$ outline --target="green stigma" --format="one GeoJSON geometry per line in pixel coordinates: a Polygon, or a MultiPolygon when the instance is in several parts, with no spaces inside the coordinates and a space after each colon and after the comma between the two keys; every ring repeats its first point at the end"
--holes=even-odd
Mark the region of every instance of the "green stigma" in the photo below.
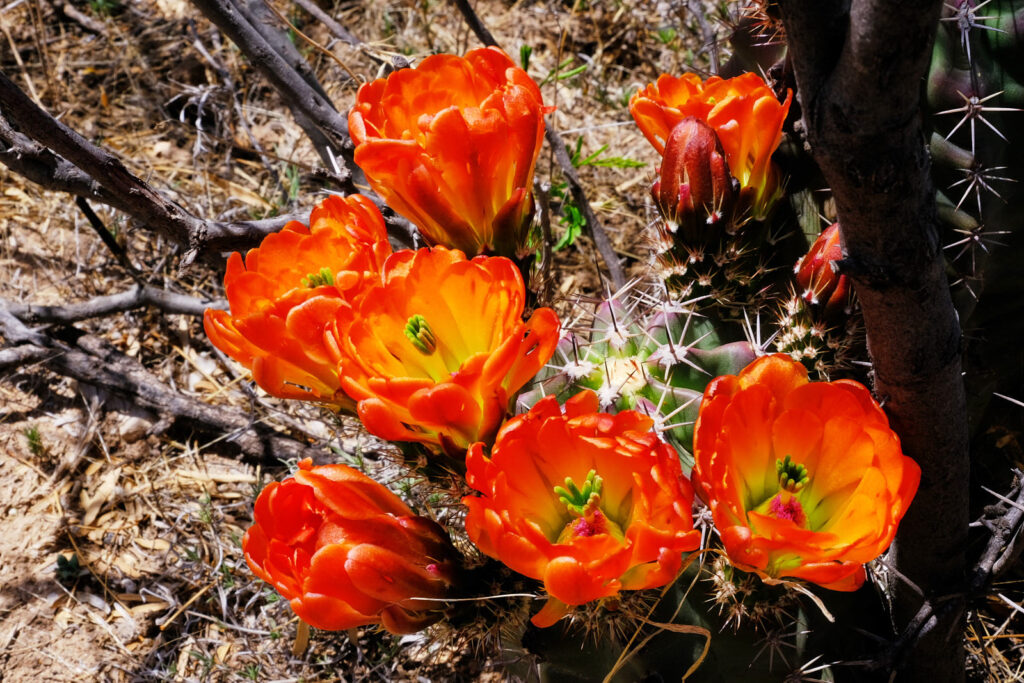
{"type": "Polygon", "coordinates": [[[582,488],[578,487],[570,476],[565,478],[565,487],[556,486],[552,489],[572,515],[576,517],[587,518],[596,511],[600,502],[603,482],[602,478],[596,474],[596,469],[588,472],[582,488]]]}
{"type": "Polygon", "coordinates": [[[403,332],[416,349],[425,355],[432,355],[436,349],[437,344],[436,339],[431,329],[424,316],[417,314],[409,318],[403,332]]]}
{"type": "Polygon", "coordinates": [[[303,286],[311,289],[316,287],[334,285],[334,273],[327,267],[323,267],[317,272],[309,274],[301,280],[303,286]]]}
{"type": "Polygon", "coordinates": [[[810,478],[807,468],[803,465],[795,463],[790,455],[786,455],[784,460],[780,459],[776,459],[776,469],[778,477],[780,489],[793,493],[800,491],[808,482],[810,478]]]}

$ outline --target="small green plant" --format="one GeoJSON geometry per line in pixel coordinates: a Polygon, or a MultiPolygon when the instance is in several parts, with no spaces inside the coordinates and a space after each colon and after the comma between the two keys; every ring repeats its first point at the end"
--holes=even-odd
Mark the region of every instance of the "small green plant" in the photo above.
{"type": "Polygon", "coordinates": [[[677,31],[671,27],[663,27],[658,29],[656,34],[659,41],[666,45],[672,42],[677,36],[677,31]]]}
{"type": "Polygon", "coordinates": [[[332,445],[328,448],[339,458],[337,462],[349,465],[358,470],[365,472],[365,468],[366,464],[361,447],[356,447],[351,453],[338,445],[332,445]]]}
{"type": "Polygon", "coordinates": [[[188,655],[202,664],[203,668],[203,676],[209,673],[213,667],[215,661],[210,656],[195,650],[189,650],[188,655]]]}
{"type": "MultiPolygon", "coordinates": [[[[571,245],[578,238],[586,224],[586,218],[568,191],[568,183],[563,181],[552,185],[550,193],[553,198],[562,202],[559,224],[564,227],[565,231],[552,249],[558,251],[571,245]]],[[[590,155],[583,157],[582,149],[583,139],[581,135],[573,147],[566,145],[573,167],[578,168],[588,166],[610,168],[637,168],[645,166],[644,162],[617,156],[601,156],[609,146],[604,145],[590,155]]]]}
{"type": "Polygon", "coordinates": [[[226,588],[232,588],[236,582],[234,575],[231,568],[225,564],[220,565],[221,585],[226,588]]]}
{"type": "Polygon", "coordinates": [[[298,166],[291,164],[287,164],[284,169],[284,173],[289,202],[294,202],[298,196],[300,188],[300,174],[298,166]]]}
{"type": "Polygon", "coordinates": [[[242,669],[241,674],[245,678],[255,681],[259,680],[260,673],[260,669],[259,665],[255,664],[250,664],[242,669]]]}
{"type": "Polygon", "coordinates": [[[584,158],[582,156],[582,137],[578,138],[574,149],[567,148],[572,152],[571,160],[574,167],[579,168],[586,166],[617,168],[639,168],[645,166],[645,162],[635,160],[623,157],[611,156],[602,157],[600,156],[608,147],[608,145],[603,145],[596,151],[584,158]]]}
{"type": "Polygon", "coordinates": [[[73,554],[69,557],[62,555],[58,555],[56,565],[56,574],[58,582],[65,586],[73,584],[79,576],[81,569],[80,563],[77,554],[73,554]]]}
{"type": "Polygon", "coordinates": [[[205,493],[199,499],[200,506],[199,517],[199,520],[205,524],[212,524],[212,520],[211,499],[209,494],[205,493]]]}
{"type": "Polygon", "coordinates": [[[577,67],[563,71],[563,69],[567,69],[573,62],[575,58],[571,57],[562,62],[543,79],[538,85],[542,87],[547,84],[554,81],[563,81],[583,73],[589,66],[585,63],[577,67]]]}
{"type": "Polygon", "coordinates": [[[520,61],[523,71],[528,70],[529,63],[532,52],[532,46],[525,44],[520,47],[520,61]]]}
{"type": "Polygon", "coordinates": [[[414,480],[408,479],[404,479],[399,482],[398,486],[399,490],[404,497],[409,498],[411,495],[415,482],[414,480]]]}
{"type": "Polygon", "coordinates": [[[33,425],[25,429],[24,432],[28,445],[30,451],[34,457],[39,458],[45,454],[46,449],[42,442],[41,435],[37,426],[33,425]]]}
{"type": "Polygon", "coordinates": [[[89,0],[88,3],[90,8],[95,14],[106,17],[111,15],[117,10],[121,9],[121,3],[116,0],[89,0]]]}

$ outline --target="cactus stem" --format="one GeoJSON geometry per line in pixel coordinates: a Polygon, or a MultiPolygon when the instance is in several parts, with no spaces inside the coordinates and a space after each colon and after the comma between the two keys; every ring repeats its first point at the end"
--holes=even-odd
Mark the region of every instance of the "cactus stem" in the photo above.
{"type": "MultiPolygon", "coordinates": [[[[662,417],[665,422],[666,422],[679,413],[688,408],[699,399],[702,399],[702,395],[697,395],[678,406],[670,412],[662,417]]],[[[684,425],[691,423],[683,423],[684,425]]]]}
{"type": "Polygon", "coordinates": [[[693,425],[695,421],[685,421],[683,422],[662,424],[660,428],[662,432],[663,431],[670,431],[674,429],[693,425]]]}
{"type": "Polygon", "coordinates": [[[964,235],[964,238],[948,244],[943,248],[948,249],[962,247],[951,260],[956,261],[969,252],[971,260],[971,267],[970,272],[974,272],[976,268],[975,256],[977,248],[986,253],[990,252],[987,245],[1006,246],[1006,244],[992,239],[991,235],[1002,235],[1011,234],[1009,230],[995,231],[986,231],[984,224],[970,229],[956,229],[954,232],[964,235]]]}
{"type": "Polygon", "coordinates": [[[765,637],[761,642],[761,647],[754,656],[752,661],[755,662],[767,651],[769,660],[769,671],[774,671],[774,659],[776,654],[786,667],[792,666],[785,655],[783,647],[787,647],[795,651],[797,650],[796,644],[791,642],[787,642],[787,638],[791,637],[795,638],[799,635],[796,631],[788,632],[782,628],[777,628],[766,633],[765,637]]]}

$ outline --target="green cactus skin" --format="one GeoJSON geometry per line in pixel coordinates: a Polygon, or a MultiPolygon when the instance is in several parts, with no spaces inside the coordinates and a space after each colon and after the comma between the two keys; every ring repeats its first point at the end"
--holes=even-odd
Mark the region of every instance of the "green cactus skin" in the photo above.
{"type": "Polygon", "coordinates": [[[631,409],[646,413],[654,419],[656,430],[680,452],[685,471],[692,467],[692,444],[693,428],[705,387],[716,376],[736,373],[756,358],[755,349],[747,342],[723,343],[709,321],[688,310],[666,305],[652,311],[643,311],[645,303],[635,296],[629,303],[613,298],[600,303],[594,312],[576,326],[584,333],[568,331],[563,337],[548,367],[538,376],[538,385],[518,398],[518,410],[525,411],[544,395],[555,394],[561,402],[587,388],[597,392],[602,410],[610,412],[631,409]]]}

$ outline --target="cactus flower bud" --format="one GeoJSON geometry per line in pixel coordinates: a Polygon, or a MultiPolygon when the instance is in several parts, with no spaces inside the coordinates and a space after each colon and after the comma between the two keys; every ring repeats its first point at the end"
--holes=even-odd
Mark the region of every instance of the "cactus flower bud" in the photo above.
{"type": "Polygon", "coordinates": [[[838,223],[834,223],[821,233],[808,252],[797,264],[795,271],[801,297],[814,309],[821,312],[826,320],[834,320],[849,312],[852,295],[852,284],[847,276],[840,274],[834,263],[842,258],[838,223]]]}
{"type": "Polygon", "coordinates": [[[294,477],[265,486],[255,504],[254,523],[243,539],[243,552],[254,574],[273,585],[304,622],[321,629],[340,630],[377,623],[393,633],[413,633],[440,619],[444,600],[457,578],[460,557],[443,528],[430,519],[417,515],[392,492],[355,469],[339,464],[314,467],[309,459],[302,461],[294,477]]]}
{"type": "Polygon", "coordinates": [[[705,242],[714,237],[718,226],[730,226],[732,210],[739,187],[738,181],[731,175],[722,145],[717,135],[709,125],[694,117],[686,117],[673,128],[667,139],[659,179],[653,187],[654,198],[672,233],[680,231],[686,243],[705,242]]]}
{"type": "Polygon", "coordinates": [[[633,95],[630,102],[630,111],[641,130],[658,151],[667,156],[668,137],[678,123],[691,116],[705,122],[715,131],[725,152],[731,173],[738,181],[740,188],[736,212],[748,218],[764,220],[781,194],[779,171],[771,162],[771,156],[781,141],[783,123],[787,115],[792,95],[788,93],[785,101],[780,103],[772,90],[759,75],[750,72],[728,80],[713,76],[704,81],[697,74],[688,73],[679,77],[663,74],[656,81],[633,95]]]}

